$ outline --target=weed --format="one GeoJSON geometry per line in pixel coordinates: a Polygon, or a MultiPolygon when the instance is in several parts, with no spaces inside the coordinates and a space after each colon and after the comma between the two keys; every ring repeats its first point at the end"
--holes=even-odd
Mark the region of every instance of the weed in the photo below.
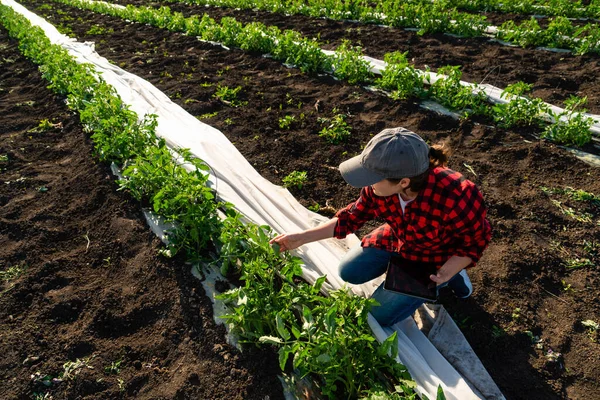
{"type": "Polygon", "coordinates": [[[496,325],[493,325],[492,328],[491,332],[492,338],[497,339],[498,339],[506,335],[506,331],[500,327],[496,325]]]}
{"type": "Polygon", "coordinates": [[[115,375],[120,373],[121,369],[122,359],[113,362],[109,365],[104,368],[104,372],[109,375],[113,374],[115,375]]]}
{"type": "Polygon", "coordinates": [[[0,162],[8,162],[9,160],[9,158],[7,154],[0,154],[0,162]]]}
{"type": "Polygon", "coordinates": [[[565,260],[566,268],[570,270],[583,268],[588,267],[594,267],[594,264],[590,259],[586,258],[575,258],[571,259],[565,260]]]}
{"type": "Polygon", "coordinates": [[[238,99],[238,95],[242,88],[241,86],[234,88],[230,88],[226,86],[217,85],[216,91],[213,97],[217,98],[226,104],[235,107],[247,105],[247,101],[241,101],[238,99]]]}
{"type": "Polygon", "coordinates": [[[53,123],[48,120],[49,119],[44,119],[42,120],[41,120],[37,127],[33,128],[27,132],[38,133],[45,132],[54,129],[61,129],[63,125],[59,122],[60,123],[53,123]]]}
{"type": "Polygon", "coordinates": [[[477,174],[472,166],[466,163],[463,163],[463,164],[468,171],[470,172],[476,177],[479,175],[477,174]]]}
{"type": "Polygon", "coordinates": [[[234,121],[230,118],[226,118],[224,121],[225,125],[228,125],[229,126],[234,124],[234,121]]]}
{"type": "Polygon", "coordinates": [[[345,121],[346,115],[342,114],[336,114],[332,119],[324,118],[319,118],[319,122],[323,123],[327,123],[329,124],[319,132],[319,136],[324,138],[328,142],[332,144],[339,144],[346,141],[350,137],[351,129],[345,121]]]}
{"type": "Polygon", "coordinates": [[[514,322],[518,321],[521,315],[521,309],[517,307],[518,308],[515,308],[513,312],[511,317],[514,322]]]}
{"type": "Polygon", "coordinates": [[[44,393],[40,393],[34,392],[33,395],[33,400],[52,400],[53,398],[53,396],[48,392],[44,393]]]}
{"type": "Polygon", "coordinates": [[[307,182],[307,171],[293,171],[282,179],[284,187],[288,188],[293,186],[299,188],[297,189],[302,189],[303,185],[307,182]]]}
{"type": "Polygon", "coordinates": [[[125,385],[125,383],[123,379],[119,378],[120,379],[117,379],[119,391],[122,392],[124,392],[126,388],[125,385]]]}
{"type": "Polygon", "coordinates": [[[63,371],[60,377],[63,380],[74,380],[79,373],[80,373],[83,368],[93,369],[95,368],[89,364],[94,357],[94,356],[83,359],[76,359],[76,361],[69,361],[63,364],[63,371]]]}
{"type": "Polygon", "coordinates": [[[0,279],[6,282],[8,282],[16,279],[26,272],[28,266],[24,264],[20,265],[22,264],[18,265],[12,266],[3,271],[0,271],[0,279]]]}
{"type": "Polygon", "coordinates": [[[306,207],[310,210],[314,212],[319,212],[320,208],[321,208],[319,204],[318,203],[314,203],[316,204],[306,207]]]}
{"type": "Polygon", "coordinates": [[[201,120],[210,118],[214,117],[218,115],[218,111],[214,111],[216,112],[202,114],[195,117],[198,119],[201,120]]]}
{"type": "Polygon", "coordinates": [[[91,35],[95,35],[110,34],[114,33],[114,32],[113,28],[107,28],[97,25],[93,25],[86,33],[86,34],[91,35]]]}
{"type": "Polygon", "coordinates": [[[572,293],[576,290],[573,289],[571,284],[568,284],[564,281],[566,280],[561,280],[562,288],[563,286],[563,291],[567,293],[572,293]]]}
{"type": "Polygon", "coordinates": [[[587,328],[588,337],[595,343],[597,340],[598,331],[600,330],[600,324],[592,320],[583,320],[585,321],[581,321],[582,326],[586,328],[587,328]]]}
{"type": "Polygon", "coordinates": [[[282,118],[279,119],[279,127],[282,129],[287,129],[287,130],[291,129],[291,128],[294,123],[296,119],[295,116],[291,115],[287,115],[282,118]]]}
{"type": "Polygon", "coordinates": [[[556,206],[561,210],[562,214],[566,215],[580,222],[585,223],[592,223],[592,215],[588,213],[580,213],[575,211],[574,209],[563,204],[559,201],[554,199],[550,199],[552,203],[556,206]]]}
{"type": "Polygon", "coordinates": [[[214,83],[208,82],[204,82],[199,85],[202,87],[207,87],[205,88],[211,87],[215,84],[214,83]]]}

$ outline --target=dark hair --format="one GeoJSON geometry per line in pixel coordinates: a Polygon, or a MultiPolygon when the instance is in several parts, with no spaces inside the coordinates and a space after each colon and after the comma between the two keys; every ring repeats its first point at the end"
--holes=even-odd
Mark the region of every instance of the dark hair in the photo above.
{"type": "MultiPolygon", "coordinates": [[[[434,168],[439,166],[446,167],[450,154],[450,149],[443,143],[441,144],[437,144],[430,146],[429,153],[429,160],[430,158],[429,168],[421,174],[410,178],[410,182],[409,187],[411,191],[418,192],[425,188],[430,171],[434,168]]],[[[387,178],[387,180],[394,184],[398,184],[403,178],[387,178]]]]}

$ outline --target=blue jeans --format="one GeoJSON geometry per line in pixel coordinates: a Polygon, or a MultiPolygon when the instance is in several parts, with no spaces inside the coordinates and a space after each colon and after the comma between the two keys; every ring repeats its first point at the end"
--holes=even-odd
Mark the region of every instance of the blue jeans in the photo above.
{"type": "MultiPolygon", "coordinates": [[[[339,268],[340,277],[345,281],[354,284],[361,284],[371,280],[385,273],[392,254],[385,250],[374,248],[364,248],[359,244],[348,251],[341,261],[339,268]]],[[[392,325],[412,315],[419,306],[424,303],[425,300],[384,290],[382,283],[375,291],[371,297],[381,305],[372,307],[371,314],[382,326],[392,325]]],[[[440,288],[449,285],[459,297],[468,297],[472,290],[469,283],[465,282],[466,273],[456,274],[450,281],[438,286],[440,288]]]]}

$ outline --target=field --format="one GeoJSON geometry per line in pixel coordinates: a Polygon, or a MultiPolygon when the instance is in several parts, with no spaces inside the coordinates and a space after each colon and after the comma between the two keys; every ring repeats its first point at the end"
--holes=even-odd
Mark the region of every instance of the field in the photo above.
{"type": "MultiPolygon", "coordinates": [[[[424,109],[413,96],[401,101],[324,74],[306,73],[255,53],[216,46],[186,35],[48,1],[28,0],[21,3],[79,41],[93,41],[97,52],[122,68],[151,82],[194,116],[222,131],[264,177],[279,185],[293,172],[306,172],[306,182],[288,188],[302,204],[327,216],[354,200],[359,192],[345,184],[336,168],[340,162],[360,152],[371,136],[386,127],[403,126],[416,132],[432,143],[444,140],[454,151],[449,165],[480,186],[488,205],[494,238],[481,261],[469,272],[476,292],[464,302],[445,294],[442,301],[507,399],[599,399],[598,332],[588,321],[600,322],[598,299],[600,255],[600,186],[598,168],[585,163],[555,143],[539,138],[542,129],[536,126],[503,127],[482,115],[459,120],[424,109]],[[340,118],[350,127],[349,139],[333,145],[318,133],[340,118]],[[237,93],[219,96],[219,89],[239,87],[237,93]]],[[[19,54],[16,42],[0,27],[0,157],[2,250],[1,335],[0,398],[28,399],[47,390],[34,373],[59,376],[67,361],[89,360],[74,368],[78,378],[58,385],[50,392],[56,398],[282,398],[277,355],[266,346],[242,353],[225,343],[223,327],[213,324],[211,304],[180,255],[170,260],[157,254],[162,245],[147,229],[138,204],[127,192],[118,191],[108,165],[95,160],[89,136],[61,98],[48,90],[35,65],[19,54]],[[38,128],[44,118],[53,126],[38,128]]],[[[169,7],[187,16],[206,13],[216,20],[227,15],[245,23],[255,21],[301,32],[305,37],[319,36],[324,48],[335,49],[345,39],[362,46],[365,55],[381,59],[392,50],[407,51],[407,58],[419,69],[461,65],[464,80],[503,87],[521,81],[533,85],[530,95],[561,107],[570,95],[587,96],[589,112],[600,114],[598,54],[577,55],[506,46],[480,38],[459,38],[438,33],[421,35],[400,29],[263,12],[171,3],[169,7]]],[[[486,14],[491,21],[504,21],[512,15],[486,14]]],[[[598,156],[593,142],[580,148],[598,156]]],[[[140,1],[120,4],[159,5],[140,1]]]]}

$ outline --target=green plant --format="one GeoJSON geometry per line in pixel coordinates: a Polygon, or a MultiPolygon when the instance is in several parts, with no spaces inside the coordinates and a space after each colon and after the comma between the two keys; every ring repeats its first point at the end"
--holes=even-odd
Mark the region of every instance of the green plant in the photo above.
{"type": "Polygon", "coordinates": [[[114,33],[114,32],[113,28],[106,28],[98,25],[94,25],[85,33],[88,35],[98,35],[114,33]]]}
{"type": "Polygon", "coordinates": [[[575,96],[572,96],[565,101],[565,110],[561,113],[552,115],[556,122],[547,126],[541,136],[542,137],[560,144],[583,146],[592,141],[592,135],[590,128],[594,121],[591,117],[586,117],[584,113],[587,111],[583,106],[587,101],[587,97],[580,98],[575,96]]]}
{"type": "Polygon", "coordinates": [[[563,291],[567,293],[571,292],[571,293],[575,291],[572,287],[572,285],[565,282],[565,280],[561,280],[562,288],[563,286],[563,291]]]}
{"type": "Polygon", "coordinates": [[[60,376],[61,379],[66,380],[74,380],[79,373],[80,373],[83,368],[94,369],[94,368],[90,363],[94,356],[81,359],[76,359],[76,361],[68,361],[63,364],[63,371],[60,376]]]}
{"type": "Polygon", "coordinates": [[[201,120],[210,118],[214,117],[218,115],[218,111],[214,111],[216,112],[202,114],[195,117],[198,119],[201,120]]]}
{"type": "Polygon", "coordinates": [[[7,282],[11,281],[16,279],[25,273],[28,267],[24,264],[20,264],[18,265],[13,265],[2,271],[0,271],[0,280],[7,282]]]}
{"type": "Polygon", "coordinates": [[[507,86],[502,93],[501,97],[509,100],[508,103],[498,104],[493,107],[494,113],[494,120],[502,127],[527,126],[537,126],[541,125],[543,121],[542,117],[549,109],[540,98],[532,99],[528,97],[524,97],[525,93],[530,92],[533,86],[522,82],[518,82],[507,86]]]}
{"type": "Polygon", "coordinates": [[[513,321],[518,321],[521,315],[521,309],[517,307],[513,311],[512,316],[511,316],[513,321]]]}
{"type": "Polygon", "coordinates": [[[112,361],[110,365],[105,366],[104,371],[107,375],[115,374],[115,375],[120,373],[121,371],[121,365],[123,360],[119,358],[119,360],[113,362],[112,361]]]}
{"type": "Polygon", "coordinates": [[[287,129],[289,130],[292,126],[296,119],[295,116],[291,115],[287,115],[282,118],[279,119],[279,127],[282,129],[287,129]]]}
{"type": "Polygon", "coordinates": [[[386,67],[381,74],[381,78],[376,79],[376,84],[383,89],[391,91],[391,97],[397,100],[412,97],[419,97],[424,96],[424,89],[423,80],[415,68],[409,64],[406,58],[407,52],[394,52],[385,54],[384,59],[386,63],[386,67]]]}
{"type": "Polygon", "coordinates": [[[301,190],[303,186],[307,181],[307,171],[293,171],[282,179],[283,185],[287,188],[292,187],[296,187],[301,190]]]}
{"type": "Polygon", "coordinates": [[[337,48],[332,61],[333,72],[334,76],[340,79],[346,80],[352,85],[360,83],[370,83],[373,79],[373,74],[369,62],[364,59],[363,56],[361,47],[353,46],[347,41],[343,41],[341,45],[337,48]]]}
{"type": "Polygon", "coordinates": [[[241,85],[235,88],[230,88],[226,86],[222,86],[218,83],[216,91],[213,97],[217,98],[226,104],[235,107],[243,106],[247,104],[247,101],[242,101],[238,99],[238,94],[242,89],[241,85]]]}
{"type": "Polygon", "coordinates": [[[438,74],[446,76],[431,84],[427,94],[435,99],[441,104],[453,110],[458,110],[465,111],[467,116],[471,114],[476,115],[490,115],[490,108],[486,102],[486,94],[482,91],[472,92],[472,88],[461,84],[460,78],[463,76],[459,66],[446,66],[438,69],[438,74]]]}
{"type": "Polygon", "coordinates": [[[598,333],[600,329],[600,324],[592,320],[583,320],[585,321],[581,321],[582,326],[586,328],[587,328],[588,337],[595,343],[597,340],[598,333]]]}
{"type": "Polygon", "coordinates": [[[350,127],[345,121],[346,115],[342,114],[336,114],[332,119],[324,118],[320,118],[319,121],[323,124],[329,124],[320,130],[319,136],[324,138],[328,142],[332,144],[339,144],[346,141],[350,137],[351,131],[350,127]]]}
{"type": "Polygon", "coordinates": [[[566,263],[566,268],[571,270],[576,269],[588,267],[594,267],[594,263],[589,259],[585,258],[574,258],[566,260],[565,265],[566,263]]]}

